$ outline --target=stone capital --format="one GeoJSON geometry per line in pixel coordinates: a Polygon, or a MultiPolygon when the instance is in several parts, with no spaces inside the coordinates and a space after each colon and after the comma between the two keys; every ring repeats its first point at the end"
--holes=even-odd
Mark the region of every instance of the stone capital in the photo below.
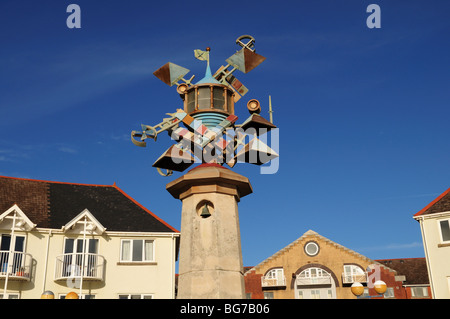
{"type": "Polygon", "coordinates": [[[167,191],[175,198],[182,200],[191,195],[203,193],[221,193],[235,196],[236,200],[239,201],[241,197],[243,197],[253,192],[251,184],[247,178],[217,164],[202,164],[175,180],[167,184],[166,187],[167,191]]]}

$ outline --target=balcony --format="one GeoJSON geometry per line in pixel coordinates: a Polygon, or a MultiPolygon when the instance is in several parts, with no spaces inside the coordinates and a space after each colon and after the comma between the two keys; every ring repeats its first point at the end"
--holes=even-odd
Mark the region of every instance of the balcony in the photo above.
{"type": "Polygon", "coordinates": [[[297,276],[296,280],[296,284],[297,286],[316,285],[331,285],[331,277],[328,273],[320,276],[304,276],[306,277],[301,276],[297,276]]]}
{"type": "Polygon", "coordinates": [[[276,278],[264,277],[264,275],[261,279],[262,288],[279,288],[286,287],[286,280],[284,276],[283,276],[276,278]]]}
{"type": "Polygon", "coordinates": [[[345,284],[352,284],[356,282],[363,283],[367,283],[367,272],[363,272],[365,273],[356,274],[342,273],[342,283],[345,284]]]}
{"type": "Polygon", "coordinates": [[[55,277],[55,281],[71,279],[77,278],[90,281],[104,281],[104,267],[105,261],[103,256],[97,254],[87,253],[71,253],[61,255],[56,258],[55,277]]]}
{"type": "Polygon", "coordinates": [[[10,280],[26,281],[30,281],[31,276],[32,264],[33,259],[31,254],[26,253],[22,252],[10,251],[0,251],[0,279],[6,279],[6,276],[10,280]]]}

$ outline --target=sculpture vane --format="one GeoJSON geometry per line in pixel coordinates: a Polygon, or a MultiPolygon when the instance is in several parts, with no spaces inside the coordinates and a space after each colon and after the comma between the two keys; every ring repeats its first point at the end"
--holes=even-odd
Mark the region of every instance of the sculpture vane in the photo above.
{"type": "Polygon", "coordinates": [[[205,77],[196,83],[192,83],[195,76],[185,79],[190,70],[169,62],[154,72],[154,75],[169,86],[177,85],[177,90],[183,101],[183,109],[178,109],[173,113],[167,113],[168,117],[164,118],[162,122],[154,126],[142,125],[142,131],[131,131],[132,142],[136,145],[142,147],[146,147],[146,140],[150,138],[156,141],[159,133],[166,131],[175,143],[158,158],[153,165],[162,176],[171,176],[174,171],[183,171],[195,163],[215,163],[232,167],[238,162],[244,162],[259,165],[266,163],[279,155],[263,142],[258,137],[277,127],[272,123],[272,112],[270,108],[271,122],[259,115],[262,109],[258,100],[252,99],[248,101],[247,106],[250,116],[241,124],[237,123],[238,118],[235,114],[235,103],[249,91],[233,74],[237,70],[247,74],[266,59],[255,52],[255,39],[248,35],[243,35],[235,41],[242,48],[225,61],[229,64],[220,67],[213,75],[210,69],[210,49],[202,50],[194,50],[194,55],[198,60],[207,61],[205,77]]]}

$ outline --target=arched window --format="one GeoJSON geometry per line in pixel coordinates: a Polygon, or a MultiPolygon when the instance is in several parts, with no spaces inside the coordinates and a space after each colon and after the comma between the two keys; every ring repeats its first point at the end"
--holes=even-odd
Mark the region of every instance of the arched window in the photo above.
{"type": "Polygon", "coordinates": [[[315,267],[304,269],[297,277],[298,284],[302,285],[321,284],[330,284],[332,279],[331,280],[331,275],[326,271],[323,269],[315,267]]]}
{"type": "Polygon", "coordinates": [[[363,283],[367,282],[367,272],[364,271],[360,266],[354,265],[344,265],[344,271],[342,276],[343,284],[347,284],[357,282],[363,283]]]}
{"type": "Polygon", "coordinates": [[[285,286],[285,279],[284,272],[283,268],[274,268],[270,270],[262,277],[262,286],[264,287],[277,286],[285,286]]]}
{"type": "Polygon", "coordinates": [[[325,270],[321,268],[315,267],[311,267],[304,270],[296,276],[295,294],[295,298],[300,299],[332,299],[336,298],[336,292],[335,283],[330,273],[325,270]]]}

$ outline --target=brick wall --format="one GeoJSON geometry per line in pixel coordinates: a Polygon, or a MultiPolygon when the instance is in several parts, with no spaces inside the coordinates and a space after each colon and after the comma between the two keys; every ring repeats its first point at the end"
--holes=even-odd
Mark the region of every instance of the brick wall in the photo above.
{"type": "Polygon", "coordinates": [[[251,299],[264,299],[264,294],[262,290],[261,284],[261,280],[262,274],[256,274],[254,270],[251,270],[246,273],[244,278],[245,282],[245,292],[246,294],[250,293],[251,295],[251,299]]]}
{"type": "MultiPolygon", "coordinates": [[[[381,273],[380,276],[380,280],[384,281],[385,282],[387,287],[389,288],[393,288],[394,290],[394,298],[397,299],[407,299],[406,291],[405,290],[403,286],[403,282],[401,281],[396,281],[395,278],[396,273],[384,267],[380,267],[379,269],[381,273]]],[[[375,290],[374,288],[369,288],[369,295],[373,296],[377,296],[378,294],[375,290]]],[[[372,297],[375,299],[381,299],[385,297],[383,297],[372,297]]],[[[369,276],[373,273],[371,272],[370,271],[369,276]]]]}

